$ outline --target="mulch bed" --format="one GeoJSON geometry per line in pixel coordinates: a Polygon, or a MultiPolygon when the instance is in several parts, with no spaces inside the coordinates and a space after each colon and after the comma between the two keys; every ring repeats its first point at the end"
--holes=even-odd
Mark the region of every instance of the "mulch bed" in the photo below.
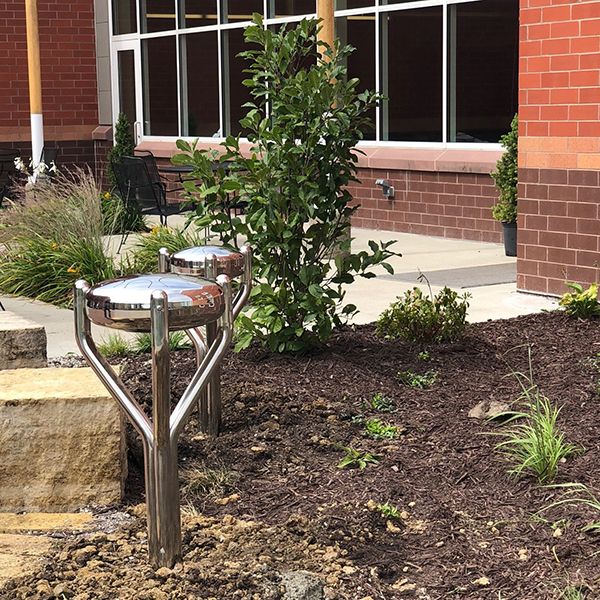
{"type": "MultiPolygon", "coordinates": [[[[313,564],[304,566],[328,580],[328,597],[372,600],[401,598],[520,599],[559,598],[567,586],[578,587],[586,598],[600,597],[600,538],[580,529],[600,514],[585,506],[561,506],[535,515],[561,496],[561,490],[538,486],[532,477],[516,479],[507,474],[507,464],[494,448],[499,439],[487,433],[501,431],[502,426],[468,417],[468,412],[482,400],[514,403],[520,389],[511,370],[527,373],[530,348],[533,375],[542,392],[562,408],[558,421],[568,440],[584,449],[560,466],[558,482],[581,482],[600,493],[600,441],[598,422],[600,363],[589,359],[600,353],[600,321],[572,320],[560,313],[548,313],[471,325],[460,343],[423,347],[378,339],[371,325],[340,331],[325,351],[302,357],[276,356],[254,349],[227,356],[223,366],[224,433],[213,441],[200,435],[192,418],[180,443],[184,513],[200,513],[213,524],[230,518],[258,523],[319,549],[332,548],[349,563],[332,578],[313,564]],[[337,468],[348,447],[379,456],[379,462],[362,470],[337,468]],[[364,435],[364,419],[377,418],[402,430],[397,439],[374,440],[364,435]],[[437,372],[437,381],[428,389],[414,389],[399,380],[398,371],[437,372]],[[224,474],[211,495],[194,490],[195,473],[208,469],[224,474]],[[368,402],[379,392],[393,400],[392,412],[377,412],[368,402]],[[398,508],[399,518],[382,516],[374,505],[387,503],[398,508]]],[[[149,398],[151,377],[148,356],[126,359],[121,378],[140,400],[149,398]]],[[[172,386],[175,398],[180,396],[195,367],[191,350],[173,355],[172,386]]],[[[166,594],[170,597],[268,598],[256,588],[244,595],[223,592],[223,582],[198,584],[198,596],[166,594]]],[[[128,502],[132,505],[143,500],[139,452],[133,445],[128,502]]]]}

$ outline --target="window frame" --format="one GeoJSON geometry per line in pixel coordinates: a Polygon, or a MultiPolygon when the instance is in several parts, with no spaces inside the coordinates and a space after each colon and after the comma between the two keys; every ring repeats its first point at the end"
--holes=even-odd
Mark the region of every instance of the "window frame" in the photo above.
{"type": "MultiPolygon", "coordinates": [[[[406,141],[382,141],[382,106],[377,107],[375,113],[375,139],[358,142],[360,147],[421,148],[428,149],[501,150],[501,143],[483,142],[449,142],[448,111],[453,98],[449,98],[448,37],[448,7],[452,5],[485,2],[485,0],[418,0],[400,3],[382,4],[383,0],[374,0],[374,5],[369,7],[335,10],[335,18],[362,15],[373,15],[375,19],[375,75],[376,89],[381,90],[383,83],[380,14],[430,7],[442,7],[442,79],[439,83],[442,87],[442,141],[430,142],[406,141]]],[[[224,86],[225,72],[224,57],[221,32],[232,29],[245,29],[252,21],[239,21],[232,23],[221,23],[222,0],[217,0],[217,24],[187,28],[181,27],[180,2],[175,0],[175,29],[157,32],[141,33],[141,0],[136,1],[137,32],[119,35],[113,35],[112,0],[108,0],[111,54],[111,70],[115,72],[113,44],[128,41],[136,41],[140,50],[136,55],[141,61],[141,46],[144,39],[168,36],[176,38],[176,54],[178,109],[177,125],[179,136],[157,136],[143,134],[144,128],[145,114],[137,116],[142,123],[140,141],[153,142],[174,142],[182,136],[182,126],[184,119],[182,100],[183,91],[182,78],[181,36],[195,33],[216,31],[218,41],[219,119],[220,133],[225,125],[226,101],[224,86]]],[[[263,10],[264,26],[298,22],[307,17],[316,17],[316,12],[306,15],[297,15],[273,18],[267,16],[271,0],[263,0],[263,10]]],[[[188,137],[184,139],[196,139],[204,143],[220,143],[225,137],[188,137]]],[[[114,108],[116,89],[111,90],[114,108]]],[[[113,122],[118,117],[113,109],[113,122]]],[[[145,99],[140,109],[144,113],[145,99]]]]}

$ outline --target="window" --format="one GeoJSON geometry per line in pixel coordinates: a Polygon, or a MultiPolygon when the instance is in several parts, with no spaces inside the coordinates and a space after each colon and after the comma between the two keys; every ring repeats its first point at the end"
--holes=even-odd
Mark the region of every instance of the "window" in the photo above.
{"type": "MultiPolygon", "coordinates": [[[[359,90],[379,89],[386,98],[370,114],[372,125],[363,132],[366,140],[386,142],[423,143],[496,143],[508,129],[517,107],[518,73],[518,32],[519,0],[336,0],[336,36],[357,49],[347,60],[348,75],[360,79],[359,90]]],[[[143,116],[137,115],[136,121],[144,121],[144,135],[172,137],[181,136],[220,137],[229,134],[243,134],[239,122],[245,115],[244,104],[250,100],[249,90],[243,85],[245,61],[237,55],[245,49],[244,30],[255,11],[263,14],[266,26],[275,29],[315,13],[317,0],[137,0],[112,0],[112,25],[114,39],[135,40],[141,47],[143,86],[143,116]]],[[[124,105],[129,105],[123,95],[131,93],[130,86],[116,91],[124,105]]]]}

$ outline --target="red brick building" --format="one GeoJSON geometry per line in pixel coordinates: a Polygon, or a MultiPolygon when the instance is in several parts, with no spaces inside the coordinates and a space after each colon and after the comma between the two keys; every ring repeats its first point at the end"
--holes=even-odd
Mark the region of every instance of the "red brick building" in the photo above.
{"type": "MultiPolygon", "coordinates": [[[[336,35],[358,48],[348,63],[349,72],[367,87],[382,90],[388,99],[373,115],[375,128],[366,134],[360,165],[361,185],[351,189],[360,207],[354,225],[359,226],[500,243],[501,227],[490,215],[497,194],[490,175],[500,154],[499,140],[517,109],[520,115],[518,289],[544,293],[563,293],[565,280],[586,283],[600,280],[600,0],[336,0],[336,35]],[[388,179],[396,191],[394,199],[384,198],[376,179],[388,179]]],[[[314,13],[316,0],[209,0],[197,5],[189,0],[95,0],[95,5],[85,0],[38,0],[40,29],[45,135],[48,145],[60,146],[59,163],[86,162],[100,168],[110,140],[110,127],[121,110],[135,122],[139,145],[167,159],[178,136],[199,137],[208,145],[217,145],[219,136],[236,132],[247,90],[241,85],[243,64],[236,56],[243,46],[243,32],[252,11],[265,12],[266,23],[274,27],[314,13]]],[[[0,148],[10,146],[17,154],[28,155],[29,123],[24,11],[21,1],[0,0],[4,18],[0,26],[0,65],[6,81],[0,93],[0,148]]]]}

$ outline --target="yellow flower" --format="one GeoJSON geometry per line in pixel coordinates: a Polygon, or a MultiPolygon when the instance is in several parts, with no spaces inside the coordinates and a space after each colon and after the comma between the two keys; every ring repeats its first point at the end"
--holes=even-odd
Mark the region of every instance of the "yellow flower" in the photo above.
{"type": "Polygon", "coordinates": [[[103,194],[103,198],[107,200],[109,200],[111,198],[111,194],[110,192],[106,192],[103,194]]]}
{"type": "Polygon", "coordinates": [[[77,273],[78,271],[78,269],[73,266],[70,266],[67,270],[68,273],[77,273]]]}
{"type": "Polygon", "coordinates": [[[51,248],[52,250],[56,250],[58,248],[58,244],[56,242],[52,242],[51,244],[51,248]]]}
{"type": "Polygon", "coordinates": [[[161,225],[156,225],[151,228],[151,233],[152,235],[156,235],[161,231],[162,227],[161,225]]]}

